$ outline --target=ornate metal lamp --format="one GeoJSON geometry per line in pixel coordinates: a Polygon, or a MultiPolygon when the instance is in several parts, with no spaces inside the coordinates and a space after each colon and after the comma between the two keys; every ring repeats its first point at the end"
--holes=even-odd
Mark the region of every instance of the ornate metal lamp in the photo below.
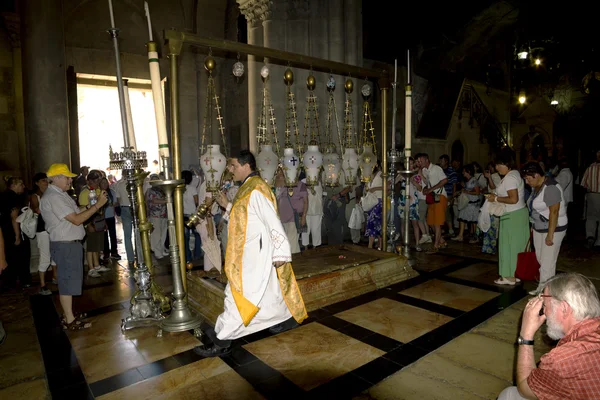
{"type": "Polygon", "coordinates": [[[181,263],[179,252],[179,247],[176,237],[176,232],[173,195],[175,188],[183,186],[184,180],[166,180],[164,181],[151,181],[150,184],[154,187],[160,187],[166,195],[167,201],[168,234],[169,238],[169,254],[172,267],[173,285],[173,303],[171,313],[167,318],[160,321],[160,327],[159,336],[162,335],[162,331],[173,332],[179,332],[193,329],[195,336],[200,337],[201,333],[200,329],[201,321],[199,317],[193,310],[189,308],[182,280],[181,263]]]}
{"type": "Polygon", "coordinates": [[[307,151],[302,155],[302,160],[306,175],[306,184],[314,193],[314,186],[317,186],[319,182],[319,177],[323,163],[323,156],[319,149],[320,130],[319,121],[317,98],[314,93],[316,85],[316,80],[312,73],[307,77],[307,86],[309,93],[305,114],[304,135],[305,139],[310,134],[310,139],[307,151]]]}
{"type": "Polygon", "coordinates": [[[342,169],[344,173],[346,186],[352,186],[356,181],[358,169],[358,156],[356,150],[356,142],[354,126],[354,120],[353,116],[351,94],[353,90],[353,82],[351,79],[347,79],[345,86],[346,95],[344,128],[345,134],[345,148],[342,160],[342,169]]]}

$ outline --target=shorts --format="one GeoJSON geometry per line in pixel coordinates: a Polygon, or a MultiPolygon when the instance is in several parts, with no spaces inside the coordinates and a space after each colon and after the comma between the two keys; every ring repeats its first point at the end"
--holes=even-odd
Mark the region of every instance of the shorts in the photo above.
{"type": "Polygon", "coordinates": [[[440,226],[444,224],[445,220],[447,204],[447,199],[445,195],[440,195],[440,202],[428,205],[427,217],[427,221],[428,225],[435,226],[440,226]]]}
{"type": "Polygon", "coordinates": [[[87,243],[86,250],[88,252],[104,252],[104,232],[87,232],[86,243],[87,243]]]}
{"type": "Polygon", "coordinates": [[[51,240],[50,245],[51,258],[61,267],[57,269],[58,290],[60,295],[81,295],[83,282],[83,246],[79,241],[59,242],[52,242],[51,240]]]}

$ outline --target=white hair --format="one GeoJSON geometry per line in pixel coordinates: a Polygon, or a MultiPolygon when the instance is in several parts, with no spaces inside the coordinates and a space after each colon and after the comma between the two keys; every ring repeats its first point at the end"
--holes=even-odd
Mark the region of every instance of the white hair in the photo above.
{"type": "Polygon", "coordinates": [[[546,282],[546,286],[554,301],[565,301],[572,308],[574,318],[579,321],[600,316],[600,302],[596,288],[588,278],[578,273],[566,273],[556,275],[546,282]]]}

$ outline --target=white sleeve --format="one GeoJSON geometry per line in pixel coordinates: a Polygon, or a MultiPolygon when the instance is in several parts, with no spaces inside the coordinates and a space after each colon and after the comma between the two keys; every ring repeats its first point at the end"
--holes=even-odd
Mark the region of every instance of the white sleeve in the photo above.
{"type": "Polygon", "coordinates": [[[507,192],[510,190],[514,190],[518,189],[519,182],[515,175],[515,174],[510,173],[504,178],[503,183],[504,188],[507,192]]]}
{"type": "Polygon", "coordinates": [[[266,231],[270,234],[270,238],[273,250],[272,260],[273,262],[284,261],[290,262],[292,260],[290,244],[279,217],[272,203],[263,195],[256,190],[252,192],[249,205],[254,211],[266,228],[266,231]]]}

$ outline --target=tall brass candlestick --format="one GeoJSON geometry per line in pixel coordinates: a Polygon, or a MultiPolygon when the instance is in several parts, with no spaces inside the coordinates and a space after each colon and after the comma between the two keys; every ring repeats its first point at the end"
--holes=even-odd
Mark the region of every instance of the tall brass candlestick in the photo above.
{"type": "MultiPolygon", "coordinates": [[[[177,62],[183,43],[179,40],[169,39],[168,46],[170,65],[170,76],[169,85],[170,91],[171,125],[172,162],[173,172],[174,179],[181,179],[181,156],[179,116],[178,79],[178,67],[177,62]]],[[[184,183],[175,189],[174,196],[174,205],[176,236],[179,249],[180,259],[185,260],[184,233],[183,202],[184,183]]],[[[181,272],[181,277],[184,290],[187,290],[186,269],[185,261],[180,266],[181,272]]]]}
{"type": "Polygon", "coordinates": [[[405,93],[405,139],[404,162],[404,170],[400,172],[405,180],[405,193],[404,216],[404,249],[403,254],[408,258],[410,258],[410,237],[409,233],[410,225],[409,217],[410,209],[410,203],[409,199],[410,195],[410,189],[411,179],[414,173],[410,168],[411,147],[412,127],[412,90],[411,81],[410,58],[410,50],[407,51],[407,83],[405,93]]]}

